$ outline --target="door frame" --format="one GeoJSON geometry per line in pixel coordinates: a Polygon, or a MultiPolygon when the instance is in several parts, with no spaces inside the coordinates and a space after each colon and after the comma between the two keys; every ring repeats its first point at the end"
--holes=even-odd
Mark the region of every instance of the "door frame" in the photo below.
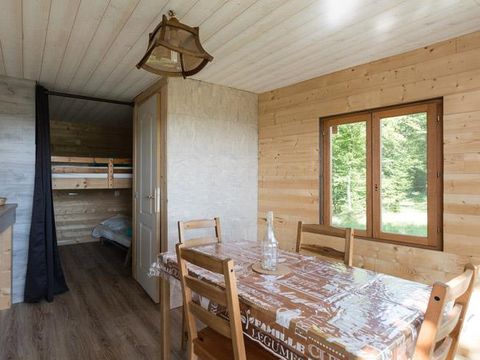
{"type": "MultiPolygon", "coordinates": [[[[166,150],[166,141],[167,97],[167,79],[163,78],[141,93],[134,99],[133,122],[133,172],[132,195],[132,222],[133,226],[132,237],[132,274],[134,279],[137,280],[136,262],[136,256],[137,212],[138,206],[136,190],[137,176],[136,171],[137,157],[136,146],[137,148],[138,120],[138,107],[144,102],[154,96],[157,98],[157,133],[156,156],[159,161],[157,168],[156,181],[155,188],[161,191],[155,191],[155,203],[159,200],[160,210],[156,215],[156,233],[158,237],[157,244],[161,252],[168,251],[167,205],[167,190],[166,161],[167,157],[166,150]],[[159,195],[160,199],[156,199],[159,195]]],[[[157,292],[160,292],[158,277],[156,283],[157,292]]]]}

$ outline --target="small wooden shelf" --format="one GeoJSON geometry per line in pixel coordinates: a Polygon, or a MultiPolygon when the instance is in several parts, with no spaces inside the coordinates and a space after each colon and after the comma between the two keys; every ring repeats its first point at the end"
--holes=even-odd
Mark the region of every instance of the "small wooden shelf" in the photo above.
{"type": "Polygon", "coordinates": [[[124,189],[132,187],[132,160],[128,158],[72,157],[57,156],[51,156],[52,170],[52,186],[53,190],[68,190],[91,189],[124,189]]]}

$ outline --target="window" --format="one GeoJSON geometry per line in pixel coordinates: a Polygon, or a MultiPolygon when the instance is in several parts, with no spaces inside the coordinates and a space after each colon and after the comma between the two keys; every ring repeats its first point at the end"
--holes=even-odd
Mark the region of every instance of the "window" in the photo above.
{"type": "Polygon", "coordinates": [[[441,100],[431,101],[321,119],[322,176],[321,181],[323,199],[321,203],[321,221],[332,226],[354,228],[356,235],[378,240],[438,249],[442,248],[442,124],[441,120],[442,106],[441,100]]]}

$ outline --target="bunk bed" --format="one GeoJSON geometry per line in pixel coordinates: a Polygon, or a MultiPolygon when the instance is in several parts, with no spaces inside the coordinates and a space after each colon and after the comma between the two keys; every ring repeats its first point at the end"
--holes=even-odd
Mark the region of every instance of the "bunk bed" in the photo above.
{"type": "Polygon", "coordinates": [[[132,187],[132,160],[127,158],[111,158],[89,157],[77,157],[51,156],[52,172],[52,186],[53,190],[95,189],[126,189],[132,187]]]}

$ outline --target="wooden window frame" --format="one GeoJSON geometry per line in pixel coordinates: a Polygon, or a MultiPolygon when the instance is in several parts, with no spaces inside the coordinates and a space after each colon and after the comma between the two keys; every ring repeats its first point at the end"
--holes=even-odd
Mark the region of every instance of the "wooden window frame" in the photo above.
{"type": "Polygon", "coordinates": [[[366,171],[367,175],[366,184],[366,203],[367,219],[366,230],[355,230],[356,237],[377,241],[438,250],[443,249],[443,141],[443,102],[441,98],[425,101],[374,109],[366,111],[328,117],[320,119],[320,160],[321,164],[320,185],[320,223],[331,226],[331,161],[330,130],[332,126],[358,122],[366,122],[366,171]],[[380,120],[384,118],[404,115],[419,112],[427,112],[427,190],[428,236],[423,237],[381,232],[381,202],[380,137],[380,120]]]}

